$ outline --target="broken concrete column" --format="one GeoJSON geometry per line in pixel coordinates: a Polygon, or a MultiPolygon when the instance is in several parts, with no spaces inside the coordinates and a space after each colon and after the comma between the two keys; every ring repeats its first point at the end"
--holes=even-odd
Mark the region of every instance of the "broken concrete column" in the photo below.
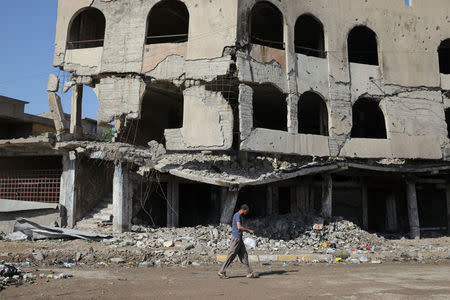
{"type": "Polygon", "coordinates": [[[446,191],[447,209],[447,231],[449,235],[450,233],[450,182],[447,182],[446,185],[446,191]]]}
{"type": "Polygon", "coordinates": [[[75,152],[70,152],[68,156],[64,155],[62,158],[62,163],[63,171],[61,176],[60,195],[60,204],[64,209],[65,213],[65,217],[63,220],[62,225],[71,228],[73,228],[76,222],[76,212],[78,196],[78,186],[77,182],[78,172],[78,162],[76,157],[75,152]]]}
{"type": "Polygon", "coordinates": [[[125,232],[130,231],[131,227],[131,205],[132,199],[130,191],[130,184],[128,170],[120,164],[115,166],[113,180],[113,230],[116,232],[125,232]]]}
{"type": "Polygon", "coordinates": [[[70,129],[70,133],[74,135],[73,136],[77,138],[81,137],[83,133],[82,122],[82,104],[83,90],[83,86],[81,85],[75,85],[73,89],[73,92],[71,104],[71,112],[70,129]]]}
{"type": "Polygon", "coordinates": [[[66,132],[68,125],[64,113],[62,106],[60,97],[56,93],[59,88],[59,80],[57,76],[53,74],[50,74],[48,81],[47,89],[47,93],[49,102],[49,106],[57,133],[59,136],[66,132]]]}
{"type": "Polygon", "coordinates": [[[333,187],[331,174],[325,174],[321,177],[323,177],[322,188],[322,211],[321,213],[324,218],[330,218],[332,215],[332,185],[333,187]]]}
{"type": "Polygon", "coordinates": [[[386,220],[385,218],[386,223],[385,224],[387,233],[388,232],[396,232],[398,229],[397,215],[396,198],[394,193],[391,193],[387,196],[386,201],[386,220]]]}
{"type": "Polygon", "coordinates": [[[419,238],[420,238],[420,228],[418,211],[417,200],[416,187],[416,183],[412,179],[408,179],[406,182],[406,189],[407,201],[408,213],[410,229],[410,237],[414,239],[419,238]]]}
{"type": "Polygon", "coordinates": [[[367,184],[365,180],[363,179],[361,182],[361,189],[362,209],[362,221],[363,229],[368,230],[369,224],[368,205],[368,195],[367,184]]]}
{"type": "Polygon", "coordinates": [[[230,224],[232,220],[233,215],[237,201],[239,193],[239,191],[231,191],[226,188],[222,188],[221,198],[221,214],[220,223],[225,224],[230,224]]]}
{"type": "Polygon", "coordinates": [[[167,227],[172,227],[174,228],[179,227],[179,183],[177,179],[174,178],[169,180],[167,187],[167,227]]]}

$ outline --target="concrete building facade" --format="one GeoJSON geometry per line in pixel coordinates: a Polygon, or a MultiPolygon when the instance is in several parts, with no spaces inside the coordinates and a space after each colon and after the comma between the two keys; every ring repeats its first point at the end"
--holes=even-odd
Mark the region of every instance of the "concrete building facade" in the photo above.
{"type": "Polygon", "coordinates": [[[450,6],[447,0],[436,0],[434,5],[418,0],[408,6],[401,0],[364,1],[360,0],[279,1],[235,0],[147,0],[143,1],[59,0],[54,59],[54,65],[72,74],[71,80],[64,83],[64,92],[73,89],[71,121],[64,120],[58,94],[58,78],[51,76],[47,90],[58,138],[55,147],[65,153],[62,204],[67,211],[69,225],[76,224],[77,185],[76,165],[83,159],[105,161],[114,169],[112,190],[114,226],[118,231],[128,230],[132,222],[148,220],[163,226],[187,226],[210,222],[228,222],[237,204],[247,202],[252,205],[255,216],[292,212],[307,213],[319,212],[325,217],[339,215],[354,219],[366,228],[378,231],[409,231],[412,237],[420,237],[420,230],[449,230],[450,188],[448,178],[450,153],[449,134],[450,108],[450,6]],[[87,142],[80,126],[83,86],[94,87],[98,100],[98,124],[115,124],[114,138],[111,143],[87,142]]]}

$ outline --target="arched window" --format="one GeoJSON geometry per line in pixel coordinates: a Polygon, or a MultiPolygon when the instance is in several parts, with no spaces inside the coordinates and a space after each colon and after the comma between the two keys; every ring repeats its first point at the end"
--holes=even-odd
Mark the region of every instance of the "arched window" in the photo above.
{"type": "Polygon", "coordinates": [[[356,138],[366,138],[383,139],[387,138],[385,120],[383,113],[380,107],[378,102],[372,99],[364,98],[360,98],[353,106],[352,112],[353,118],[353,125],[351,135],[351,137],[356,138]]]}
{"type": "Polygon", "coordinates": [[[450,74],[450,39],[445,39],[447,40],[442,41],[438,49],[440,73],[445,74],[450,74]]]}
{"type": "Polygon", "coordinates": [[[317,57],[324,58],[326,57],[324,41],[324,32],[322,24],[314,17],[310,15],[302,15],[297,19],[295,27],[295,47],[296,53],[317,57]]]}
{"type": "Polygon", "coordinates": [[[254,127],[278,130],[287,131],[287,107],[286,96],[274,86],[269,84],[263,84],[254,88],[253,101],[253,125],[254,127]]]}
{"type": "Polygon", "coordinates": [[[317,94],[313,92],[306,92],[300,97],[298,105],[298,116],[299,128],[298,132],[304,134],[308,134],[321,135],[328,136],[328,111],[325,103],[323,99],[317,94]]]}
{"type": "Polygon", "coordinates": [[[283,16],[279,9],[271,3],[265,1],[256,3],[252,9],[250,22],[251,24],[250,30],[251,34],[251,43],[257,44],[274,48],[284,49],[283,24],[283,16]]]}
{"type": "Polygon", "coordinates": [[[70,26],[68,40],[68,49],[77,49],[98,47],[102,47],[104,42],[105,31],[106,21],[103,13],[99,10],[95,8],[89,8],[81,11],[73,20],[70,26]]]}
{"type": "Polygon", "coordinates": [[[348,36],[348,55],[350,63],[356,63],[372,65],[379,65],[378,56],[378,52],[377,37],[374,31],[364,26],[358,26],[353,28],[350,32],[348,36]]]}
{"type": "Polygon", "coordinates": [[[180,43],[188,41],[189,23],[189,13],[187,7],[183,2],[176,0],[163,0],[154,6],[150,11],[147,22],[147,33],[146,44],[171,43],[180,43]]]}

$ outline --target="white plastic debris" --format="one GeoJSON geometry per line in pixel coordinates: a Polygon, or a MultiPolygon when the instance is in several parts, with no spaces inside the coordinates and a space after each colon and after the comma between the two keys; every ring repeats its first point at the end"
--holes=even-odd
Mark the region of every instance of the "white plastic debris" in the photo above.
{"type": "Polygon", "coordinates": [[[254,239],[250,238],[245,238],[244,240],[244,244],[250,248],[255,249],[256,247],[256,241],[254,239]]]}

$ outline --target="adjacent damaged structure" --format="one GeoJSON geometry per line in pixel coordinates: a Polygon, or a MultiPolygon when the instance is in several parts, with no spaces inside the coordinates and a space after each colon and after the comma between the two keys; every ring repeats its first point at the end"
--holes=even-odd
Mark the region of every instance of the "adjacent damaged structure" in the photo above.
{"type": "Polygon", "coordinates": [[[353,220],[370,230],[384,232],[409,232],[411,237],[419,237],[422,230],[450,231],[450,146],[449,141],[450,101],[450,6],[447,0],[436,0],[433,6],[419,0],[408,6],[401,0],[356,1],[352,0],[284,1],[230,0],[114,0],[59,0],[54,65],[73,75],[62,89],[73,92],[70,122],[65,118],[60,103],[58,77],[50,76],[48,88],[49,102],[57,133],[52,149],[60,154],[62,225],[73,226],[96,206],[110,207],[115,231],[128,231],[132,223],[144,223],[162,226],[189,226],[230,221],[236,206],[245,202],[251,205],[253,217],[289,213],[320,214],[326,218],[336,214],[353,220]],[[98,125],[111,124],[115,127],[98,139],[89,138],[81,124],[83,89],[86,85],[94,89],[98,99],[98,125]]]}

